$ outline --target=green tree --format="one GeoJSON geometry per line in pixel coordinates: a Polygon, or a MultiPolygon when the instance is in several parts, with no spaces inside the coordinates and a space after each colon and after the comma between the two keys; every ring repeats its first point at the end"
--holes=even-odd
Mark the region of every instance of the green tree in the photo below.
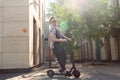
{"type": "Polygon", "coordinates": [[[108,7],[107,4],[108,4],[108,0],[84,0],[85,1],[84,4],[81,4],[83,0],[76,0],[77,1],[79,1],[76,3],[72,2],[75,0],[56,0],[55,2],[51,4],[51,8],[49,10],[49,15],[54,16],[56,16],[58,20],[58,24],[62,24],[60,25],[64,26],[68,28],[62,28],[67,30],[63,30],[70,38],[71,36],[73,40],[72,42],[74,50],[73,51],[76,52],[75,48],[76,50],[77,46],[76,48],[77,42],[81,39],[87,39],[89,41],[90,47],[90,51],[92,58],[92,63],[94,63],[93,51],[92,42],[94,40],[100,43],[99,44],[99,45],[103,45],[101,38],[108,38],[105,40],[109,40],[110,37],[113,33],[116,28],[113,26],[119,25],[119,18],[115,18],[112,16],[116,9],[116,12],[119,8],[108,7]]]}

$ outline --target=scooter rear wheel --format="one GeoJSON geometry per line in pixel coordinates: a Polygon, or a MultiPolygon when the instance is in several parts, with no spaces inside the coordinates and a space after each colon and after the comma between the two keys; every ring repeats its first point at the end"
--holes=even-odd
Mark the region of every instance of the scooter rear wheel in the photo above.
{"type": "Polygon", "coordinates": [[[47,70],[47,76],[48,74],[49,78],[52,78],[54,74],[54,71],[53,70],[49,70],[48,72],[47,70]]]}
{"type": "Polygon", "coordinates": [[[71,73],[73,74],[75,78],[79,78],[80,74],[81,73],[77,70],[75,70],[71,73]]]}

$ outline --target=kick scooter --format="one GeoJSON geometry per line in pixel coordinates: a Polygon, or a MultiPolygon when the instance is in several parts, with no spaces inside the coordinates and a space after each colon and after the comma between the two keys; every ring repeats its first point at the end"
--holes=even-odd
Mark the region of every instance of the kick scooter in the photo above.
{"type": "Polygon", "coordinates": [[[70,53],[70,57],[72,65],[71,69],[68,71],[65,72],[67,73],[62,73],[61,71],[58,73],[56,73],[52,70],[48,70],[47,73],[48,77],[49,75],[49,78],[51,78],[55,75],[63,75],[67,77],[69,77],[73,75],[75,78],[79,78],[80,74],[79,70],[77,70],[74,63],[74,59],[72,53],[70,53]]]}

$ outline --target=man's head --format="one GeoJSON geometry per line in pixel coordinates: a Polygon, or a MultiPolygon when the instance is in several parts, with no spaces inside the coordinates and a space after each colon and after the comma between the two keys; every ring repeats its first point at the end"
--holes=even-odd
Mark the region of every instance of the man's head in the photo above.
{"type": "Polygon", "coordinates": [[[52,16],[49,21],[50,21],[50,24],[56,25],[56,18],[52,16]]]}

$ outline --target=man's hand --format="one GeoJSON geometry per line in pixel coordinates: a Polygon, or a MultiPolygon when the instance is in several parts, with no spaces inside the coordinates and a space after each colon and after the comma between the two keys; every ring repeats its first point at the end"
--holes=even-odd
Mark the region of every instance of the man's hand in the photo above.
{"type": "Polygon", "coordinates": [[[67,38],[68,41],[72,41],[72,39],[71,38],[67,38]]]}
{"type": "Polygon", "coordinates": [[[67,42],[69,40],[65,39],[60,39],[61,42],[67,42]]]}

